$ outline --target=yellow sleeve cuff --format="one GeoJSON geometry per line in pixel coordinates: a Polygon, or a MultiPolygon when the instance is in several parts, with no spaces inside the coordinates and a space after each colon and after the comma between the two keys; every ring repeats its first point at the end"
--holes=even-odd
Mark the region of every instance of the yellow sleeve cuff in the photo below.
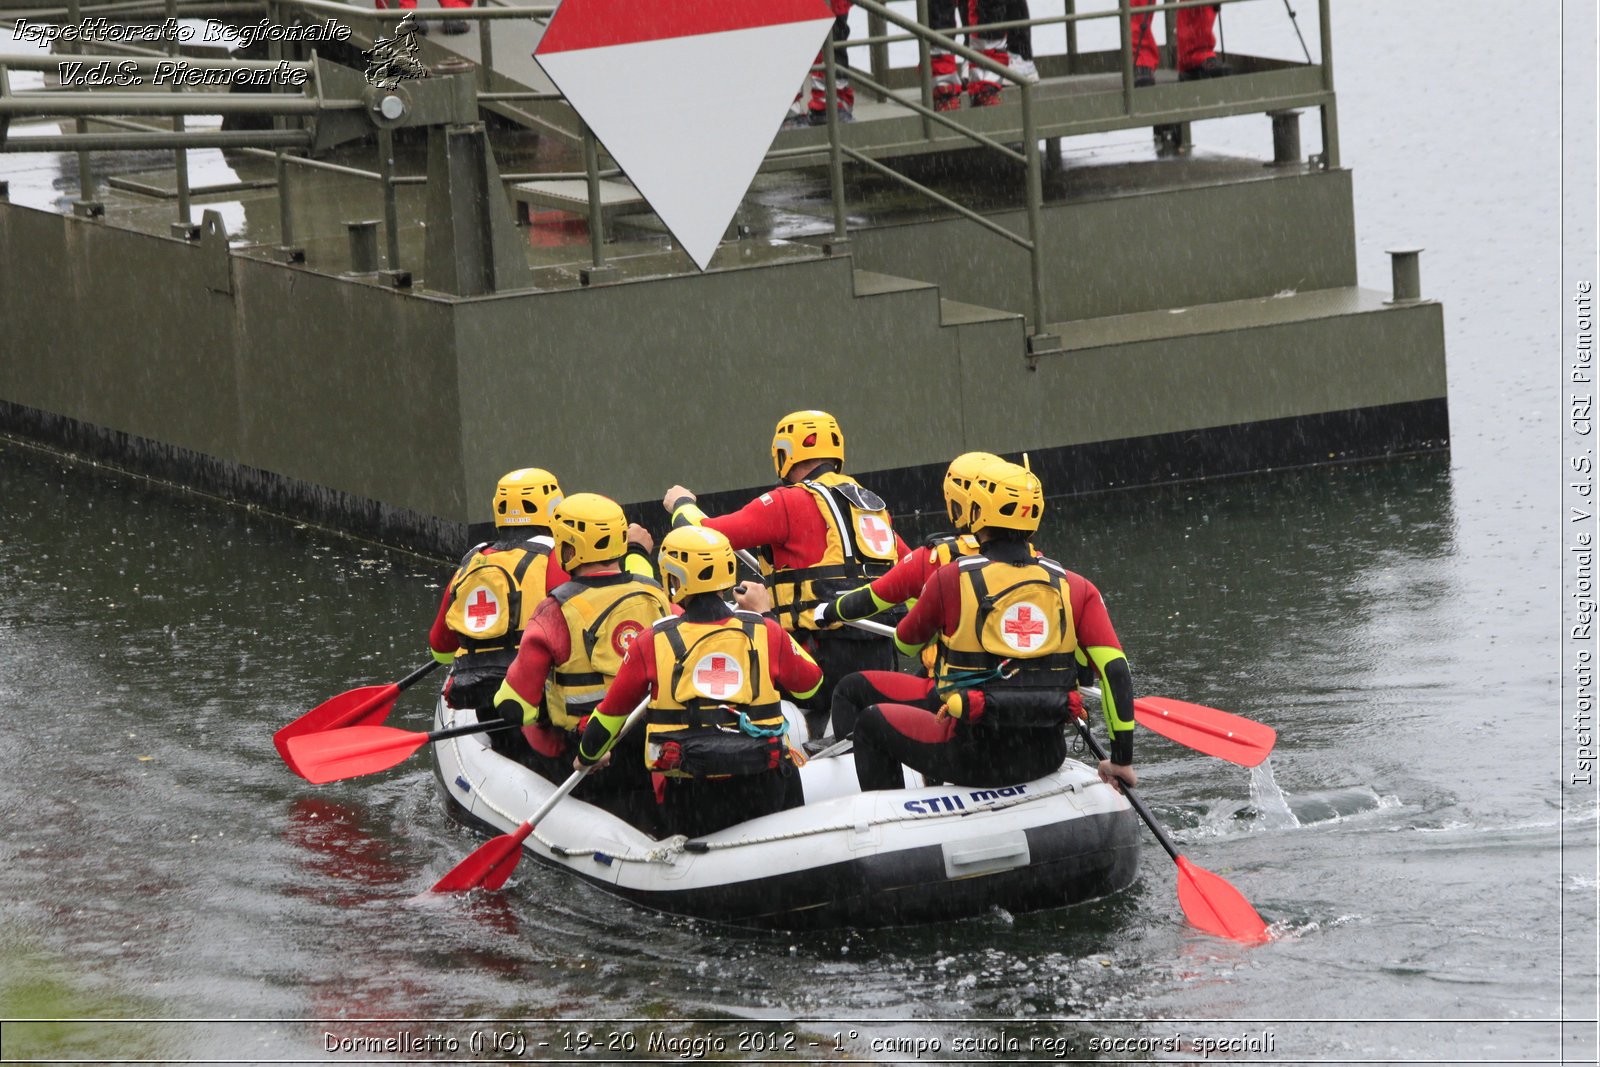
{"type": "Polygon", "coordinates": [[[671,523],[673,527],[689,525],[700,526],[706,516],[696,503],[691,501],[681,505],[673,512],[671,523]]]}
{"type": "Polygon", "coordinates": [[[626,719],[626,715],[604,715],[596,711],[590,714],[588,726],[579,737],[578,751],[579,757],[586,763],[592,763],[599,760],[604,754],[612,748],[617,740],[621,726],[626,719]],[[593,737],[597,735],[597,730],[604,735],[598,750],[590,754],[583,745],[593,737]]]}
{"type": "Polygon", "coordinates": [[[1132,730],[1136,725],[1131,707],[1124,709],[1119,707],[1113,693],[1113,688],[1106,679],[1106,670],[1109,665],[1119,660],[1127,660],[1124,652],[1120,649],[1104,646],[1090,646],[1085,650],[1101,678],[1102,708],[1108,730],[1114,733],[1132,730]]]}
{"type": "Polygon", "coordinates": [[[494,698],[494,702],[496,706],[509,701],[514,702],[523,708],[523,725],[530,725],[538,721],[540,710],[538,705],[529,703],[512,687],[508,681],[503,681],[494,698]]]}
{"type": "Polygon", "coordinates": [[[919,658],[923,649],[927,643],[917,644],[909,644],[903,641],[896,632],[895,639],[895,645],[902,655],[914,660],[919,658]]]}
{"type": "Polygon", "coordinates": [[[455,652],[442,652],[437,650],[429,649],[434,660],[440,664],[445,666],[449,666],[454,663],[455,656],[455,652]]]}

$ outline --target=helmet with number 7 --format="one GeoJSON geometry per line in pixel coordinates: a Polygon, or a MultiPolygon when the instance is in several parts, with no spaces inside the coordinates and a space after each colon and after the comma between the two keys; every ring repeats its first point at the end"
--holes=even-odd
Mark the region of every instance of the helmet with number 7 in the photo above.
{"type": "Polygon", "coordinates": [[[561,565],[570,572],[575,567],[589,563],[606,562],[626,555],[628,522],[621,506],[609,498],[594,493],[577,493],[564,499],[555,507],[552,517],[552,533],[561,550],[561,565]]]}
{"type": "Polygon", "coordinates": [[[494,519],[496,527],[506,527],[530,525],[547,527],[551,525],[551,510],[561,502],[563,495],[556,477],[548,471],[540,468],[523,468],[506,473],[498,482],[493,503],[494,519]]]}
{"type": "Polygon", "coordinates": [[[780,480],[786,480],[793,467],[803,461],[814,459],[832,459],[844,464],[844,443],[842,431],[834,417],[826,412],[814,410],[793,412],[779,421],[775,430],[771,449],[776,472],[780,480]]]}
{"type": "Polygon", "coordinates": [[[969,527],[974,534],[986,529],[1005,529],[1031,533],[1038,529],[1044,502],[1041,483],[1032,472],[1018,465],[1001,459],[981,466],[968,488],[969,506],[969,527]]]}
{"type": "Polygon", "coordinates": [[[737,585],[737,566],[735,554],[728,539],[720,532],[696,526],[683,526],[672,529],[662,540],[659,559],[663,583],[671,600],[677,604],[693,594],[722,591],[737,585]]]}
{"type": "Polygon", "coordinates": [[[951,461],[943,481],[943,493],[949,519],[959,532],[967,529],[969,502],[968,489],[972,480],[984,465],[1000,461],[1000,457],[986,452],[966,452],[951,461]]]}

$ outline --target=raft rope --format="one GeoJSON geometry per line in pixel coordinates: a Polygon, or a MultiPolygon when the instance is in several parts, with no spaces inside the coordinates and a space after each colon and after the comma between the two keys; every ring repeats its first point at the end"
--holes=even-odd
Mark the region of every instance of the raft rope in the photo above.
{"type": "MultiPolygon", "coordinates": [[[[998,811],[1063,794],[1080,792],[1084,785],[1075,782],[1062,784],[1042,792],[1001,799],[959,812],[940,811],[919,813],[906,811],[861,821],[849,821],[727,841],[696,841],[693,849],[688,848],[691,840],[682,835],[676,835],[641,853],[604,851],[597,848],[568,848],[544,836],[536,827],[530,836],[555,855],[566,859],[600,854],[614,862],[671,863],[681,854],[687,852],[699,853],[803,838],[811,836],[849,831],[860,832],[875,826],[935,819],[958,819],[967,815],[998,811]]],[[[469,785],[476,794],[481,805],[513,824],[521,822],[520,817],[502,808],[479,789],[479,783],[469,780],[469,785]]],[[[463,738],[457,737],[443,742],[454,747],[461,774],[465,775],[466,763],[459,748],[463,738]]]]}

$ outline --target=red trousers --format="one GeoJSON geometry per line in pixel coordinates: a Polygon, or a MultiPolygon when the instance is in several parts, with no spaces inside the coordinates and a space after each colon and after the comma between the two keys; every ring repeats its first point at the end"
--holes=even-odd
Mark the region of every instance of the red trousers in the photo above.
{"type": "MultiPolygon", "coordinates": [[[[1214,31],[1217,8],[1209,6],[1180,9],[1177,13],[1177,70],[1184,71],[1198,67],[1207,59],[1215,55],[1216,41],[1214,31]]],[[[1135,14],[1132,19],[1131,31],[1135,65],[1153,68],[1160,66],[1151,14],[1135,14]]],[[[1134,7],[1149,7],[1155,0],[1131,0],[1134,7]]]]}
{"type": "MultiPolygon", "coordinates": [[[[819,52],[809,75],[810,96],[808,110],[820,116],[826,109],[826,79],[823,53],[819,52]]],[[[851,8],[850,0],[829,0],[835,19],[831,40],[838,42],[849,38],[848,14],[851,8]]],[[[853,110],[854,94],[846,72],[841,68],[836,68],[835,90],[841,111],[848,113],[853,110]]],[[[838,59],[843,62],[846,56],[841,54],[838,59]]],[[[801,99],[797,95],[796,104],[801,99]]]]}
{"type": "MultiPolygon", "coordinates": [[[[467,8],[473,6],[472,0],[440,0],[440,7],[445,8],[467,8]]],[[[417,0],[398,0],[398,8],[410,10],[417,8],[417,0]]],[[[375,0],[376,9],[383,10],[389,9],[389,4],[384,0],[375,0]]]]}

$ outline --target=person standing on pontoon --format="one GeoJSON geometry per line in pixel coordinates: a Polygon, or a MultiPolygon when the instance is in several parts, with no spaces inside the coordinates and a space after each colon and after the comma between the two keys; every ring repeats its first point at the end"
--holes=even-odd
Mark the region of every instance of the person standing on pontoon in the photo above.
{"type": "MultiPolygon", "coordinates": [[[[448,35],[458,35],[468,32],[469,24],[466,19],[456,18],[443,19],[443,32],[448,35]]],[[[439,7],[443,9],[460,9],[473,7],[472,0],[440,0],[439,7]]],[[[398,9],[414,11],[417,9],[417,0],[398,0],[398,9]]],[[[426,35],[430,32],[428,21],[415,20],[418,34],[426,35]]],[[[378,10],[387,10],[389,6],[386,0],[375,0],[375,5],[378,10]]]]}
{"type": "Polygon", "coordinates": [[[726,536],[709,529],[684,525],[664,536],[659,559],[666,590],[683,614],[656,621],[650,633],[633,643],[605,699],[591,717],[578,745],[576,767],[610,760],[618,729],[634,707],[648,695],[649,709],[643,734],[644,767],[654,774],[664,827],[669,835],[702,836],[748,819],[804,805],[804,793],[791,753],[781,701],[783,691],[800,700],[814,692],[823,680],[819,667],[770,614],[771,598],[765,587],[751,582],[734,593],[741,610],[730,609],[722,594],[738,585],[736,554],[726,536]]]}
{"type": "MultiPolygon", "coordinates": [[[[1216,56],[1217,41],[1214,30],[1218,9],[1215,5],[1180,8],[1176,14],[1176,63],[1180,82],[1232,75],[1232,68],[1216,56]]],[[[1155,71],[1159,65],[1159,52],[1151,25],[1154,12],[1133,15],[1131,21],[1136,87],[1147,87],[1155,84],[1155,71]]],[[[1131,0],[1132,6],[1148,8],[1154,4],[1154,0],[1131,0]]]]}
{"type": "MultiPolygon", "coordinates": [[[[494,698],[500,716],[519,728],[530,749],[524,763],[554,783],[566,780],[584,718],[602,701],[632,643],[672,609],[649,564],[651,541],[644,528],[629,524],[620,505],[598,494],[580,493],[563,499],[553,510],[551,522],[560,560],[572,578],[551,590],[530,619],[515,660],[494,698]]],[[[600,805],[644,830],[654,826],[654,806],[641,802],[649,783],[635,758],[604,774],[588,776],[572,795],[600,805]]]]}
{"type": "Polygon", "coordinates": [[[662,499],[674,525],[698,524],[726,535],[734,549],[763,548],[762,569],[782,626],[797,637],[824,673],[824,684],[806,704],[808,727],[813,738],[825,732],[835,680],[855,671],[895,669],[894,648],[889,640],[814,618],[818,604],[886,573],[909,549],[894,530],[885,501],[842,472],[845,442],[838,422],[827,412],[808,410],[786,415],[776,426],[770,451],[781,485],[731,514],[708,517],[695,505],[695,493],[675,484],[662,499]]]}
{"type": "Polygon", "coordinates": [[[1027,540],[1037,529],[1044,504],[1039,480],[1026,468],[1001,460],[982,467],[968,487],[970,524],[981,551],[940,567],[896,630],[901,651],[917,655],[930,642],[936,643],[935,693],[941,702],[938,712],[907,704],[886,703],[869,706],[861,714],[854,732],[854,762],[862,790],[903,788],[902,764],[933,778],[956,785],[999,786],[1034,780],[1057,769],[1068,755],[1062,728],[1071,720],[1080,649],[1102,679],[1103,707],[1111,741],[1111,757],[1100,762],[1100,777],[1111,784],[1138,785],[1133,766],[1133,690],[1130,670],[1098,590],[1086,579],[1034,554],[1027,540]]]}
{"type": "MultiPolygon", "coordinates": [[[[444,696],[448,707],[476,709],[480,723],[496,717],[494,696],[513,661],[529,618],[549,590],[567,581],[569,576],[552,554],[551,509],[563,499],[557,477],[542,468],[521,468],[501,477],[491,504],[497,536],[470,549],[447,585],[427,639],[433,658],[452,668],[444,696]]],[[[521,738],[504,730],[488,734],[490,745],[502,755],[518,759],[525,751],[521,738]]]]}

